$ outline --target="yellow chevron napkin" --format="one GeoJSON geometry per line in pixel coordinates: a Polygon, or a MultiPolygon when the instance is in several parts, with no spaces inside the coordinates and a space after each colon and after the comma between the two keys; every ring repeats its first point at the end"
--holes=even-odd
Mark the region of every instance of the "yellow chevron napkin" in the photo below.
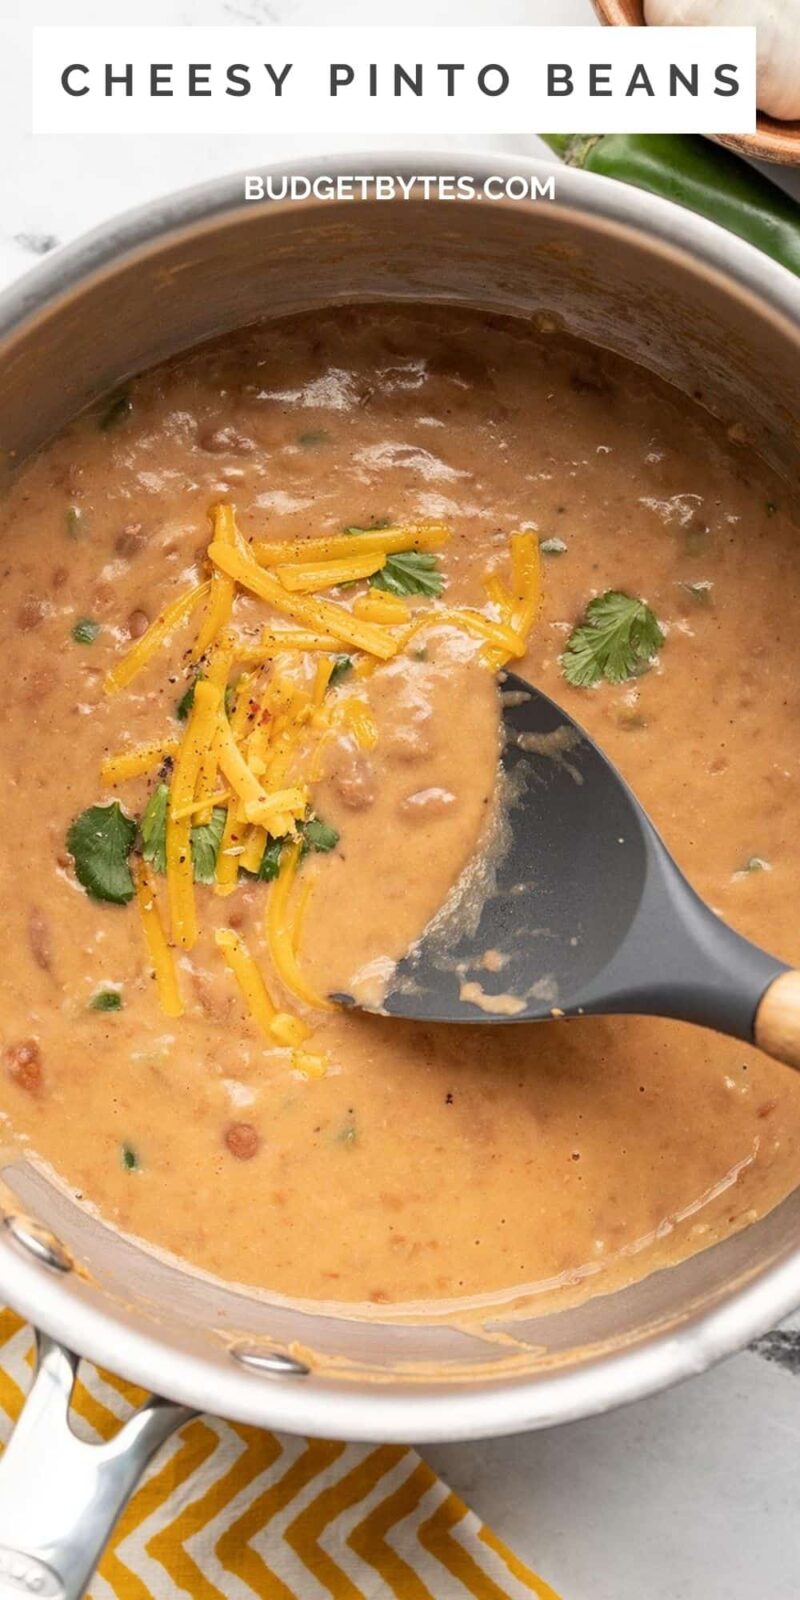
{"type": "MultiPolygon", "coordinates": [[[[558,1600],[556,1593],[523,1563],[447,1488],[411,1448],[391,1445],[369,1446],[300,1439],[203,1416],[186,1425],[162,1448],[120,1519],[90,1589],[90,1600],[225,1600],[396,1600],[558,1600]]],[[[86,1438],[108,1439],[143,1396],[130,1384],[83,1362],[74,1394],[73,1411],[86,1438]]],[[[31,1378],[34,1351],[31,1330],[8,1309],[0,1311],[0,1441],[4,1444],[19,1413],[31,1378]]]]}

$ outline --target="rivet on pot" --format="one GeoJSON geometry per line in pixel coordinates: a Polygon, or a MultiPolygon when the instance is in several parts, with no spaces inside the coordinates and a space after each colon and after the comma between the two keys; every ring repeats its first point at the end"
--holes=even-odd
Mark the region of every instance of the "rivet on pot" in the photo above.
{"type": "Polygon", "coordinates": [[[36,1260],[56,1271],[63,1272],[71,1272],[73,1265],[72,1260],[63,1244],[46,1228],[32,1219],[22,1214],[14,1214],[3,1217],[4,1225],[17,1244],[36,1260]]]}
{"type": "Polygon", "coordinates": [[[233,1358],[248,1370],[276,1377],[304,1377],[310,1375],[310,1368],[300,1360],[276,1350],[267,1350],[256,1345],[238,1344],[230,1347],[230,1353],[233,1358]]]}

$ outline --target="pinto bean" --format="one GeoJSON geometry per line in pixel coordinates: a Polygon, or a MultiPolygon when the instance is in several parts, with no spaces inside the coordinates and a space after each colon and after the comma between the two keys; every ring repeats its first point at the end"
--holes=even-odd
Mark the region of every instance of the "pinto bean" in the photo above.
{"type": "Polygon", "coordinates": [[[91,607],[91,612],[95,614],[116,614],[118,599],[114,586],[109,580],[101,579],[95,583],[92,590],[91,607]]]}
{"type": "Polygon", "coordinates": [[[412,820],[425,820],[443,815],[450,811],[456,802],[456,796],[450,791],[440,786],[433,786],[415,792],[407,796],[399,805],[402,815],[412,820]]]}
{"type": "Polygon", "coordinates": [[[17,613],[17,629],[22,632],[30,632],[37,628],[45,618],[47,608],[41,599],[30,594],[21,604],[17,613]]]}
{"type": "Polygon", "coordinates": [[[332,785],[345,805],[354,810],[366,810],[375,801],[375,778],[373,764],[366,756],[348,743],[340,744],[330,775],[332,785]]]}
{"type": "Polygon", "coordinates": [[[37,907],[33,907],[30,912],[28,924],[28,936],[29,944],[34,961],[43,971],[50,972],[52,968],[52,951],[50,926],[41,912],[37,907]]]}
{"type": "Polygon", "coordinates": [[[39,1093],[43,1086],[43,1072],[39,1045],[35,1039],[29,1039],[9,1046],[5,1053],[6,1066],[9,1074],[19,1086],[27,1092],[35,1095],[39,1093]]]}
{"type": "Polygon", "coordinates": [[[198,436],[198,443],[206,453],[243,455],[252,453],[255,448],[254,441],[231,426],[214,429],[205,429],[198,436]]]}
{"type": "Polygon", "coordinates": [[[31,672],[23,681],[23,686],[20,692],[20,698],[23,703],[37,707],[50,695],[55,688],[59,680],[58,672],[55,666],[51,664],[46,664],[31,672]]]}
{"type": "Polygon", "coordinates": [[[235,1000],[227,985],[202,971],[196,970],[191,973],[191,984],[199,1004],[208,1018],[219,1024],[226,1024],[231,1021],[235,1000]]]}
{"type": "Polygon", "coordinates": [[[141,523],[133,522],[125,525],[115,541],[115,552],[124,558],[129,559],[139,553],[147,543],[147,536],[143,531],[141,523]]]}
{"type": "Polygon", "coordinates": [[[224,1143],[229,1152],[238,1159],[249,1160],[255,1156],[260,1146],[259,1134],[253,1125],[245,1122],[236,1122],[229,1125],[224,1136],[224,1143]]]}
{"type": "Polygon", "coordinates": [[[150,620],[145,611],[139,608],[131,612],[128,619],[128,629],[131,639],[137,639],[143,636],[150,624],[150,620]]]}
{"type": "Polygon", "coordinates": [[[63,566],[58,566],[53,571],[51,579],[52,588],[57,591],[65,585],[69,576],[69,571],[67,567],[63,566]]]}

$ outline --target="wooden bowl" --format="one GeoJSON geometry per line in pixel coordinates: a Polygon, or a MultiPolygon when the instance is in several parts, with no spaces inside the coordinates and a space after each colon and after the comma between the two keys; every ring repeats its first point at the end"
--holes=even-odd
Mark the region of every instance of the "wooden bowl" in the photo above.
{"type": "MultiPolygon", "coordinates": [[[[750,158],[790,165],[800,165],[800,121],[778,121],[759,111],[757,115],[757,132],[749,135],[719,135],[717,141],[750,158]]],[[[643,0],[592,0],[595,11],[603,24],[611,26],[640,26],[644,24],[643,0]]]]}

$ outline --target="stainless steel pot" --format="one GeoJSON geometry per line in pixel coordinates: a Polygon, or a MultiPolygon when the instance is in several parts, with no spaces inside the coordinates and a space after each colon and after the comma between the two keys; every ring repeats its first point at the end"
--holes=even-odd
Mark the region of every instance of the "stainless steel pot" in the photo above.
{"type": "MultiPolygon", "coordinates": [[[[765,1220],[679,1267],[580,1307],[515,1322],[516,1360],[498,1364],[498,1346],[439,1320],[422,1324],[389,1310],[384,1320],[354,1320],[278,1302],[163,1262],[84,1212],[31,1165],[19,1160],[5,1170],[5,1227],[0,1230],[0,1294],[41,1331],[39,1376],[0,1469],[0,1585],[77,1597],[127,1493],[159,1442],[196,1408],[282,1430],[357,1440],[451,1440],[541,1427],[605,1410],[695,1373],[765,1330],[800,1302],[800,1189],[765,1220]],[[77,1358],[75,1351],[170,1399],[150,1401],[110,1446],[85,1446],[70,1433],[66,1411],[77,1358]]],[[[796,468],[800,409],[800,283],[750,247],[683,210],[593,175],[557,170],[555,201],[385,202],[243,202],[241,178],[226,180],[167,199],[115,221],[46,262],[0,299],[0,441],[10,465],[111,384],[198,341],[249,321],[338,302],[394,299],[463,304],[516,315],[553,314],[577,333],[641,362],[720,414],[784,473],[796,468]]],[[[380,171],[546,174],[550,169],[522,159],[384,158],[380,171]]],[[[362,157],[324,164],[324,171],[371,170],[362,157]]]]}

